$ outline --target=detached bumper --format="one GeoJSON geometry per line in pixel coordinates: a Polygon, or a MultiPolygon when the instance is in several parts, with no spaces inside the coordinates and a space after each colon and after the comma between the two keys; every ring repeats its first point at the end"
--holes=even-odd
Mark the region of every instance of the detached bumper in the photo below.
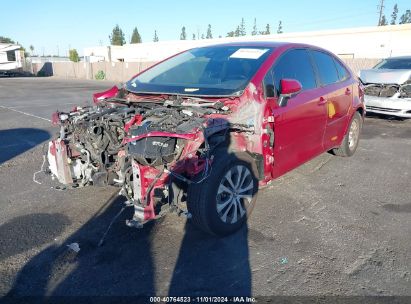
{"type": "Polygon", "coordinates": [[[388,98],[384,97],[380,97],[365,95],[365,101],[366,111],[369,112],[388,115],[400,117],[405,118],[411,118],[411,98],[404,98],[392,97],[388,98]]]}

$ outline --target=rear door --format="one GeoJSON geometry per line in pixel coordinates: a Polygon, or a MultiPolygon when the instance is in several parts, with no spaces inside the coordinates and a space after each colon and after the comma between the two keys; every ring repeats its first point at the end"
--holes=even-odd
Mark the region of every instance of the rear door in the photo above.
{"type": "Polygon", "coordinates": [[[347,123],[349,108],[352,102],[352,84],[350,80],[350,75],[348,72],[338,60],[328,53],[316,50],[311,50],[311,52],[317,71],[321,88],[325,97],[327,116],[327,122],[324,134],[324,149],[328,150],[339,145],[344,135],[345,127],[347,123]]]}
{"type": "Polygon", "coordinates": [[[294,168],[323,151],[323,137],[326,121],[326,110],[325,106],[322,102],[321,95],[317,88],[317,84],[311,58],[307,49],[292,49],[287,51],[275,62],[271,71],[274,83],[274,93],[278,99],[280,92],[280,80],[286,78],[297,79],[302,85],[302,91],[295,96],[289,99],[287,105],[283,107],[278,106],[273,109],[274,119],[274,156],[273,177],[278,176],[294,168]]]}

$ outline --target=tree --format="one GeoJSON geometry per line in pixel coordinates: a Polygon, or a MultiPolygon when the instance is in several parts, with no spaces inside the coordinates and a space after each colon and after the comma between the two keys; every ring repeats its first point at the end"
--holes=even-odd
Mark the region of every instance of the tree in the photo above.
{"type": "Polygon", "coordinates": [[[261,31],[259,32],[261,36],[262,35],[269,35],[271,34],[270,25],[268,24],[266,24],[266,28],[265,31],[261,31]]]}
{"type": "Polygon", "coordinates": [[[283,33],[282,28],[282,21],[280,20],[278,25],[277,34],[279,34],[283,33]]]}
{"type": "Polygon", "coordinates": [[[187,38],[186,29],[184,25],[181,30],[180,36],[180,40],[186,40],[187,38]]]}
{"type": "Polygon", "coordinates": [[[211,28],[211,24],[208,24],[207,34],[206,35],[206,39],[211,39],[213,38],[211,28]]]}
{"type": "Polygon", "coordinates": [[[406,10],[406,12],[400,17],[400,21],[399,24],[402,24],[411,23],[411,10],[406,10]]]}
{"type": "Polygon", "coordinates": [[[244,17],[243,19],[242,17],[241,22],[239,26],[239,36],[244,36],[246,35],[246,31],[244,17]]]}
{"type": "Polygon", "coordinates": [[[31,52],[31,56],[33,56],[34,52],[34,46],[32,45],[29,46],[31,52]]]}
{"type": "Polygon", "coordinates": [[[192,40],[196,40],[196,36],[193,32],[192,36],[192,40]]]}
{"type": "Polygon", "coordinates": [[[121,46],[126,43],[123,31],[120,28],[118,24],[115,24],[117,25],[113,28],[112,33],[109,37],[111,45],[119,45],[121,46]]]}
{"type": "Polygon", "coordinates": [[[239,37],[241,35],[241,31],[240,26],[237,26],[236,31],[235,29],[234,35],[235,37],[239,37]]]}
{"type": "Polygon", "coordinates": [[[155,29],[153,40],[153,42],[158,42],[159,40],[157,33],[157,32],[155,29]]]}
{"type": "Polygon", "coordinates": [[[270,26],[267,22],[265,34],[268,35],[272,34],[271,33],[270,26]]]}
{"type": "Polygon", "coordinates": [[[201,39],[205,39],[205,37],[203,33],[201,36],[201,39]]]}
{"type": "Polygon", "coordinates": [[[131,38],[130,43],[133,44],[141,43],[142,41],[141,37],[138,31],[137,27],[136,26],[133,30],[131,38]]]}
{"type": "Polygon", "coordinates": [[[15,41],[10,38],[2,36],[0,36],[0,43],[2,43],[15,44],[15,41]]]}
{"type": "Polygon", "coordinates": [[[379,26],[386,26],[387,25],[387,21],[385,15],[383,14],[380,21],[379,26]]]}
{"type": "Polygon", "coordinates": [[[393,13],[391,15],[391,23],[389,24],[394,25],[396,24],[396,23],[398,12],[398,8],[397,4],[395,4],[393,9],[393,13]]]}
{"type": "Polygon", "coordinates": [[[231,31],[227,33],[226,36],[227,37],[235,37],[235,32],[233,31],[231,31]]]}
{"type": "Polygon", "coordinates": [[[256,18],[254,18],[254,22],[253,29],[251,33],[252,36],[254,36],[258,34],[257,27],[256,18]]]}
{"type": "Polygon", "coordinates": [[[70,61],[77,62],[79,62],[79,57],[78,53],[76,49],[70,49],[69,52],[69,57],[70,61]]]}

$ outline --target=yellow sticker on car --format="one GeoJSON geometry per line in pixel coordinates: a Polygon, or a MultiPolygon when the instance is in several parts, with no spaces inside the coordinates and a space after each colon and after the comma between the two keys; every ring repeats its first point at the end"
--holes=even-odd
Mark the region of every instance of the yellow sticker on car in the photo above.
{"type": "Polygon", "coordinates": [[[335,107],[332,102],[328,102],[330,103],[327,103],[328,112],[328,116],[329,118],[333,118],[336,113],[335,108],[335,107]]]}

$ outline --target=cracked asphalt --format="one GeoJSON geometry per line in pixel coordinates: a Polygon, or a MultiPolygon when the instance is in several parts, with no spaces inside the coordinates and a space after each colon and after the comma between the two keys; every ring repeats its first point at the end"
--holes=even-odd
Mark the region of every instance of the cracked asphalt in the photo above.
{"type": "Polygon", "coordinates": [[[411,296],[411,154],[411,120],[403,121],[379,117],[366,117],[358,150],[352,158],[341,158],[325,153],[275,181],[268,187],[260,191],[258,201],[246,228],[231,236],[219,239],[208,236],[196,230],[184,218],[171,214],[138,230],[126,227],[124,221],[131,216],[132,210],[126,210],[113,225],[102,248],[97,245],[109,223],[122,207],[122,199],[116,196],[117,188],[88,188],[60,191],[53,188],[54,183],[41,174],[36,176],[41,185],[33,182],[33,173],[40,169],[44,145],[56,131],[48,120],[55,109],[65,110],[90,101],[91,93],[108,88],[113,84],[108,82],[69,80],[50,78],[3,78],[0,84],[0,296],[55,295],[219,295],[292,295],[307,296],[330,295],[378,296],[382,295],[411,296]],[[81,246],[78,253],[68,249],[67,245],[76,242],[81,246]]]}

